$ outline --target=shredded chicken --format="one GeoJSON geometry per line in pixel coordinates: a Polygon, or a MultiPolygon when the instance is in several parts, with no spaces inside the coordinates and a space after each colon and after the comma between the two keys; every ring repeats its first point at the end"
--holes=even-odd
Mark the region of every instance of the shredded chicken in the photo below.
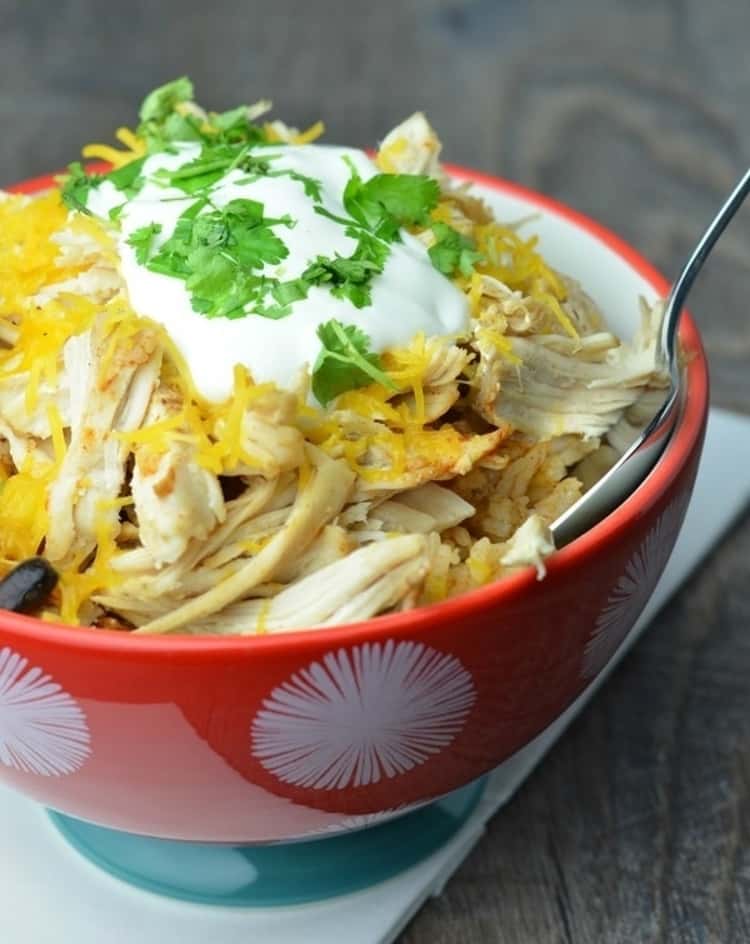
{"type": "Polygon", "coordinates": [[[501,563],[506,567],[525,566],[531,565],[536,568],[538,580],[545,576],[545,568],[544,559],[552,553],[555,548],[547,527],[538,515],[531,515],[517,530],[511,539],[501,559],[501,563]]]}
{"type": "MultiPolygon", "coordinates": [[[[27,265],[18,250],[38,201],[0,194],[0,478],[0,553],[6,559],[43,552],[64,574],[46,615],[143,634],[260,634],[348,623],[445,599],[532,566],[541,580],[554,549],[549,526],[609,469],[643,424],[665,381],[654,362],[661,306],[643,306],[640,329],[627,345],[611,333],[595,303],[575,280],[550,268],[526,233],[531,220],[500,223],[469,185],[449,180],[439,162],[441,142],[422,113],[415,113],[386,136],[375,159],[382,174],[427,174],[440,184],[440,198],[428,225],[411,227],[424,248],[436,245],[440,223],[449,224],[471,249],[468,261],[451,276],[466,296],[471,325],[464,336],[416,338],[407,349],[382,351],[379,362],[391,382],[347,389],[325,409],[310,406],[310,365],[293,391],[255,383],[238,368],[235,394],[224,404],[204,403],[164,330],[131,312],[111,228],[50,204],[33,240],[42,260],[27,265]],[[3,214],[11,208],[21,236],[4,248],[3,214]]],[[[263,127],[270,140],[302,144],[316,135],[273,121],[263,127]]],[[[181,117],[207,123],[211,115],[186,101],[175,108],[181,117]]],[[[271,106],[261,101],[246,111],[252,121],[271,106]]]]}
{"type": "Polygon", "coordinates": [[[300,490],[290,515],[283,528],[253,557],[236,572],[211,589],[199,595],[171,613],[141,627],[138,632],[146,634],[164,633],[180,628],[223,608],[250,592],[255,586],[272,578],[277,569],[308,546],[323,526],[336,516],[347,500],[355,477],[342,461],[330,459],[318,450],[308,448],[308,457],[314,469],[309,487],[300,490]]]}
{"type": "MultiPolygon", "coordinates": [[[[155,451],[148,445],[136,446],[133,452],[134,463],[130,487],[139,526],[139,539],[157,567],[176,561],[184,552],[191,540],[204,541],[225,518],[224,500],[218,478],[198,464],[194,446],[184,441],[176,441],[164,452],[155,451]]],[[[155,390],[143,425],[162,422],[175,413],[175,392],[163,386],[155,390]]]]}
{"type": "Polygon", "coordinates": [[[103,529],[110,534],[116,530],[119,511],[116,502],[123,484],[128,448],[116,435],[118,431],[136,428],[141,424],[158,377],[161,361],[161,352],[155,333],[145,330],[125,339],[112,338],[101,316],[90,330],[69,340],[64,351],[65,368],[70,381],[70,442],[57,477],[49,492],[49,526],[44,551],[52,562],[64,562],[73,555],[84,557],[95,548],[103,529]]]}
{"type": "Polygon", "coordinates": [[[648,385],[666,381],[654,375],[656,334],[659,322],[657,309],[645,309],[640,331],[631,345],[615,343],[598,351],[595,358],[589,348],[585,359],[577,355],[584,346],[578,341],[560,336],[550,338],[544,335],[527,337],[515,336],[510,339],[510,348],[515,360],[510,360],[481,340],[476,343],[481,358],[477,371],[474,405],[478,413],[492,424],[508,423],[522,432],[539,440],[572,433],[589,438],[603,436],[619,421],[624,412],[638,400],[648,385]]]}
{"type": "MultiPolygon", "coordinates": [[[[322,568],[279,593],[268,601],[254,600],[235,604],[224,610],[220,617],[211,616],[202,622],[190,622],[191,632],[206,633],[255,634],[260,628],[266,632],[276,632],[296,628],[311,628],[368,618],[396,603],[412,587],[419,584],[426,574],[429,561],[425,539],[418,535],[405,535],[365,546],[322,568]]],[[[148,625],[136,632],[149,632],[148,625]]]]}
{"type": "Polygon", "coordinates": [[[417,112],[397,126],[383,139],[379,151],[379,159],[382,169],[390,173],[413,174],[426,174],[440,178],[444,176],[439,161],[441,146],[440,140],[422,112],[417,112]]]}

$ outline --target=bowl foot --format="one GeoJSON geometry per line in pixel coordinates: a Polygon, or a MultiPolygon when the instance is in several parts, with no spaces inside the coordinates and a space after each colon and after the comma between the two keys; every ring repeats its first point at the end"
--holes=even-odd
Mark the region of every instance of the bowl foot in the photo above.
{"type": "Polygon", "coordinates": [[[262,907],[292,905],[350,893],[388,879],[428,857],[450,839],[471,814],[482,793],[485,780],[480,780],[428,805],[390,821],[348,833],[286,844],[268,845],[229,845],[163,840],[100,827],[52,811],[49,816],[60,832],[82,855],[111,874],[148,891],[191,902],[218,905],[262,907]]]}

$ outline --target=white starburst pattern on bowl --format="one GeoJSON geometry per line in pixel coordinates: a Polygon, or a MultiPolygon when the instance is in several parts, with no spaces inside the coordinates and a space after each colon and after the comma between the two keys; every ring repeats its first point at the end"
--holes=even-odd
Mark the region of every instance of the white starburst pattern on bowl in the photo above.
{"type": "Polygon", "coordinates": [[[585,648],[581,672],[584,679],[593,679],[605,667],[637,620],[649,599],[668,560],[677,538],[682,522],[689,493],[677,497],[666,507],[626,565],[625,571],[611,592],[603,609],[597,618],[594,631],[585,648]]]}
{"type": "Polygon", "coordinates": [[[50,777],[73,773],[81,767],[91,754],[89,730],[84,712],[75,700],[38,667],[28,667],[28,660],[6,646],[0,650],[0,764],[21,771],[50,777]]]}
{"type": "Polygon", "coordinates": [[[315,789],[332,790],[370,785],[413,769],[446,748],[462,729],[477,697],[471,676],[455,656],[442,653],[421,643],[388,641],[329,652],[320,663],[316,661],[273,690],[252,723],[252,752],[269,772],[285,783],[315,789]]]}

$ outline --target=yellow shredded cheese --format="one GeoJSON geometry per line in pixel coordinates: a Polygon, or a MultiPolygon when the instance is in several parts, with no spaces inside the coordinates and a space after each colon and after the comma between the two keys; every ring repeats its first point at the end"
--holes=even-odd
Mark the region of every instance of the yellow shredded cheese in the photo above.
{"type": "Polygon", "coordinates": [[[522,361],[521,357],[513,351],[511,339],[497,331],[487,327],[481,327],[477,329],[477,336],[480,341],[486,341],[504,358],[509,362],[515,365],[521,365],[522,361]]]}
{"type": "Polygon", "coordinates": [[[133,131],[125,127],[121,127],[115,132],[115,136],[122,145],[124,149],[119,149],[109,145],[96,143],[85,146],[81,151],[84,158],[101,160],[109,164],[116,169],[121,167],[145,155],[146,151],[146,145],[144,141],[137,137],[133,131]]]}
{"type": "Polygon", "coordinates": [[[0,197],[0,317],[16,316],[42,288],[73,277],[89,265],[59,265],[60,246],[51,239],[66,224],[67,212],[57,191],[31,199],[25,196],[15,195],[0,197]]]}
{"type": "Polygon", "coordinates": [[[513,290],[518,290],[548,306],[568,334],[577,340],[579,334],[568,316],[559,303],[566,300],[567,294],[564,284],[558,275],[547,264],[537,250],[538,236],[523,239],[514,228],[493,222],[476,225],[474,232],[477,247],[484,259],[476,265],[477,272],[489,275],[499,280],[513,290]]]}
{"type": "Polygon", "coordinates": [[[97,545],[94,560],[81,572],[84,561],[80,556],[67,568],[60,573],[59,589],[61,601],[60,606],[60,616],[63,621],[75,625],[79,625],[81,609],[91,598],[97,592],[114,589],[124,578],[112,568],[112,561],[119,553],[116,542],[117,525],[113,526],[112,516],[104,513],[123,507],[131,500],[127,498],[110,501],[101,501],[97,503],[96,534],[97,545]]]}
{"type": "Polygon", "coordinates": [[[300,132],[293,129],[285,129],[285,125],[281,125],[276,122],[268,122],[264,123],[263,128],[264,133],[269,142],[275,143],[287,141],[294,145],[303,145],[317,140],[325,131],[325,124],[321,121],[317,121],[307,129],[300,132]]]}
{"type": "Polygon", "coordinates": [[[36,474],[29,468],[8,477],[0,491],[0,518],[2,525],[0,532],[0,556],[14,562],[21,561],[36,554],[47,530],[48,522],[46,507],[46,495],[48,484],[46,476],[36,474]]]}
{"type": "Polygon", "coordinates": [[[271,598],[263,601],[260,607],[256,623],[256,634],[261,635],[268,633],[268,616],[270,612],[271,604],[271,598]]]}
{"type": "Polygon", "coordinates": [[[292,137],[292,144],[298,145],[302,145],[313,142],[323,135],[325,131],[325,126],[323,122],[319,120],[303,132],[297,134],[292,137]]]}

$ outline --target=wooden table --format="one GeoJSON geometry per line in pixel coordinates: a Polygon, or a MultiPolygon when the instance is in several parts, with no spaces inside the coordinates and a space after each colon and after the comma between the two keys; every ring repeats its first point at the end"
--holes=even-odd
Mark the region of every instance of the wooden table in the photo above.
{"type": "MultiPolygon", "coordinates": [[[[149,88],[189,69],[204,102],[219,107],[274,94],[279,114],[295,125],[325,119],[331,140],[370,145],[410,111],[424,108],[442,134],[447,158],[510,177],[569,203],[617,230],[669,275],[673,273],[749,158],[750,57],[746,56],[750,11],[747,0],[633,0],[625,4],[609,0],[403,0],[395,2],[169,0],[0,2],[0,180],[8,182],[67,164],[84,140],[108,139],[114,125],[133,121],[133,106],[149,88]]],[[[440,898],[427,906],[403,935],[403,944],[558,944],[637,944],[641,942],[748,942],[750,930],[750,524],[745,520],[724,541],[509,807],[493,821],[489,833],[440,898]]],[[[692,304],[710,353],[715,403],[750,411],[750,207],[727,234],[695,292],[692,304]]]]}

